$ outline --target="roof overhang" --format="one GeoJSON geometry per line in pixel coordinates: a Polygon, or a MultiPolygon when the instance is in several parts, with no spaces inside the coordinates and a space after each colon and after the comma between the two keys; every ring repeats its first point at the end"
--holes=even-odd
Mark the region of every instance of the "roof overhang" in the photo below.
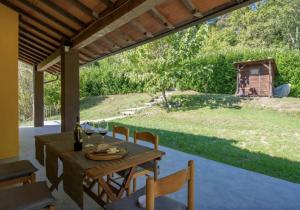
{"type": "Polygon", "coordinates": [[[19,59],[28,63],[38,66],[38,70],[45,71],[56,74],[60,72],[60,55],[62,47],[66,45],[71,48],[78,49],[79,51],[80,64],[83,65],[121,52],[163,37],[167,35],[227,13],[239,8],[246,6],[258,0],[67,0],[63,1],[57,0],[28,0],[24,1],[12,0],[0,0],[1,3],[20,13],[19,48],[19,59]]]}

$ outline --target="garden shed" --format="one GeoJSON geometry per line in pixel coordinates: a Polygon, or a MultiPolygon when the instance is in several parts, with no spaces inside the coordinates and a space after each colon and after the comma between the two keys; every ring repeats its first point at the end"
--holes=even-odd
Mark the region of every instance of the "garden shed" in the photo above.
{"type": "Polygon", "coordinates": [[[277,69],[276,63],[274,59],[266,59],[264,60],[246,61],[234,63],[237,70],[237,82],[236,95],[241,96],[255,96],[268,97],[273,96],[273,88],[274,80],[277,69]]]}

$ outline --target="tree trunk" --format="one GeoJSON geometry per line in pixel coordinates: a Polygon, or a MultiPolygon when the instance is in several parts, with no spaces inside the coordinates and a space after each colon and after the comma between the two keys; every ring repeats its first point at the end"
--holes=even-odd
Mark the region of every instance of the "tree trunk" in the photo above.
{"type": "Polygon", "coordinates": [[[164,90],[163,89],[162,94],[164,101],[165,107],[169,108],[168,100],[166,95],[166,91],[164,90]]]}

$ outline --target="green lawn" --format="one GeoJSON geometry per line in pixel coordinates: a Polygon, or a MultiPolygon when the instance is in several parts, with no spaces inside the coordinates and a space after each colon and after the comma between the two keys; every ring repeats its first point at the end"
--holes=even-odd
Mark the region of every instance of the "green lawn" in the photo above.
{"type": "MultiPolygon", "coordinates": [[[[107,118],[116,116],[120,115],[121,112],[127,110],[125,109],[143,106],[152,99],[152,95],[145,93],[131,93],[133,94],[115,95],[100,96],[92,97],[88,97],[81,99],[80,104],[80,116],[81,120],[93,120],[107,118]]],[[[61,116],[53,116],[47,120],[59,120],[61,116]]]]}
{"type": "Polygon", "coordinates": [[[194,92],[176,94],[172,99],[173,103],[182,106],[168,110],[159,107],[155,107],[144,111],[133,117],[115,121],[112,123],[123,124],[131,128],[131,135],[134,129],[141,130],[148,130],[159,135],[161,145],[229,164],[291,181],[300,183],[300,114],[297,110],[298,105],[300,105],[300,99],[271,99],[272,103],[262,105],[259,100],[255,105],[253,101],[243,100],[232,96],[224,95],[201,95],[194,92]],[[274,106],[283,101],[288,104],[293,103],[293,109],[287,112],[274,106]]]}
{"type": "Polygon", "coordinates": [[[115,116],[120,115],[121,112],[127,109],[136,107],[145,106],[145,104],[151,100],[152,96],[146,93],[132,93],[134,94],[117,95],[99,96],[95,97],[91,97],[85,98],[81,100],[80,105],[81,113],[80,111],[81,120],[90,120],[101,119],[115,116]]]}

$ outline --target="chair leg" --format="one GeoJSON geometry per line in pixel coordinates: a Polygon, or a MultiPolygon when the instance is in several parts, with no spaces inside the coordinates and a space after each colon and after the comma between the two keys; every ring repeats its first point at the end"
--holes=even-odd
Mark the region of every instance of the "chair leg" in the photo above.
{"type": "Polygon", "coordinates": [[[137,186],[137,182],[136,178],[133,178],[133,192],[136,192],[137,186]]]}
{"type": "Polygon", "coordinates": [[[130,183],[127,189],[127,195],[128,197],[131,193],[131,183],[130,183]]]}
{"type": "Polygon", "coordinates": [[[158,178],[158,164],[157,160],[155,160],[154,167],[153,171],[154,169],[154,180],[157,180],[158,178]]]}

